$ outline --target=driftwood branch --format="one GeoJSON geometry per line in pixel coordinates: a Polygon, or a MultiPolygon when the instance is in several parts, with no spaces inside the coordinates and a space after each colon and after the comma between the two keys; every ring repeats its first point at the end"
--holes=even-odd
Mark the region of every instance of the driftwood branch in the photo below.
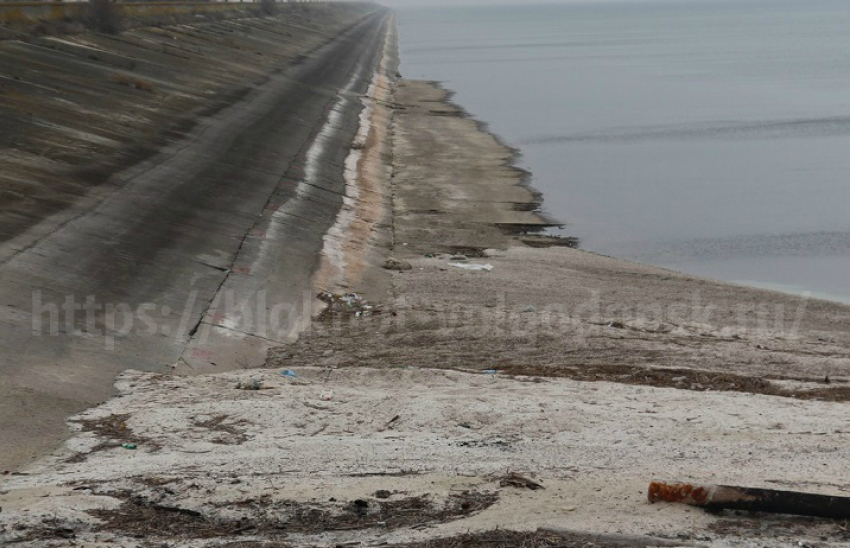
{"type": "Polygon", "coordinates": [[[840,519],[850,519],[850,498],[834,496],[786,491],[719,485],[700,486],[687,484],[669,484],[654,482],[649,486],[648,499],[650,503],[661,502],[678,502],[710,510],[721,510],[725,509],[799,515],[840,519]]]}
{"type": "Polygon", "coordinates": [[[515,472],[511,472],[499,478],[500,482],[500,486],[506,487],[507,486],[521,488],[526,488],[532,490],[536,490],[545,489],[545,487],[540,483],[526,476],[515,472]]]}

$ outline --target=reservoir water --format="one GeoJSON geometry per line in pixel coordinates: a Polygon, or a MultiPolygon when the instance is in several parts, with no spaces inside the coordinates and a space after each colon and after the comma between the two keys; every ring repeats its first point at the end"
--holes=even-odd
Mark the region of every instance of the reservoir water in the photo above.
{"type": "Polygon", "coordinates": [[[559,4],[399,9],[401,72],[407,78],[438,80],[457,93],[455,100],[523,154],[518,163],[533,173],[532,186],[543,192],[545,212],[565,223],[564,234],[579,237],[585,249],[719,279],[850,302],[850,2],[838,0],[586,0],[559,4]]]}

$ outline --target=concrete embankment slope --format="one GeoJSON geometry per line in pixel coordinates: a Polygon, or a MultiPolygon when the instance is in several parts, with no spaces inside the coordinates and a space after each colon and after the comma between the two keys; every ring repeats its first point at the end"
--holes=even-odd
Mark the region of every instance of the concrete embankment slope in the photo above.
{"type": "Polygon", "coordinates": [[[0,335],[4,350],[0,358],[0,468],[13,467],[49,447],[65,433],[64,417],[110,395],[115,373],[128,368],[158,371],[178,363],[188,371],[249,365],[263,353],[244,340],[285,340],[298,325],[302,296],[317,265],[324,234],[334,222],[344,194],[343,164],[357,130],[362,103],[354,99],[367,90],[384,48],[389,12],[372,5],[326,5],[288,8],[279,16],[135,30],[116,36],[84,35],[0,42],[0,116],[3,125],[0,188],[5,196],[0,207],[0,335]],[[232,320],[229,301],[245,304],[241,291],[268,291],[280,309],[274,331],[232,320]],[[210,332],[220,338],[224,332],[248,349],[244,356],[228,354],[226,364],[197,339],[210,332]],[[183,355],[194,336],[191,353],[183,355]]]}

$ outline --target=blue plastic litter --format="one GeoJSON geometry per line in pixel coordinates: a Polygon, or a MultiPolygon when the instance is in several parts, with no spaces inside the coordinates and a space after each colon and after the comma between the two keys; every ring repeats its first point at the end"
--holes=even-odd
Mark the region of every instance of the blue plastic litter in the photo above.
{"type": "Polygon", "coordinates": [[[299,376],[293,371],[291,370],[283,370],[281,373],[281,375],[295,378],[299,376]]]}
{"type": "Polygon", "coordinates": [[[491,369],[489,370],[484,370],[483,373],[485,374],[492,375],[497,373],[497,370],[491,369]]]}

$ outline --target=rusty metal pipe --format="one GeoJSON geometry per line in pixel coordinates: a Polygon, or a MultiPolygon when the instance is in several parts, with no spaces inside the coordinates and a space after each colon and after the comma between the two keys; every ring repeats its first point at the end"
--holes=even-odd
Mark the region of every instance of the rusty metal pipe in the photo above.
{"type": "Polygon", "coordinates": [[[721,485],[711,485],[703,486],[679,483],[668,484],[661,482],[653,482],[649,484],[648,499],[650,503],[665,502],[676,502],[711,510],[721,510],[726,509],[800,515],[839,519],[850,519],[850,498],[837,496],[721,485]]]}

